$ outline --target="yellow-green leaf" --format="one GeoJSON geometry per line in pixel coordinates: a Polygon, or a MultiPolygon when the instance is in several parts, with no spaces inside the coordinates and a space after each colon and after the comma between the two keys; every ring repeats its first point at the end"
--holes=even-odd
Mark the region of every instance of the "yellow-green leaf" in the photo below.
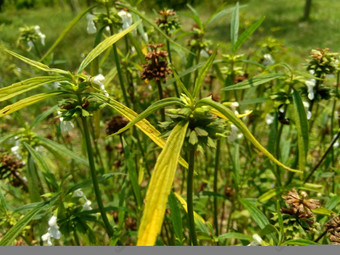
{"type": "Polygon", "coordinates": [[[54,82],[61,81],[65,80],[65,77],[59,76],[42,76],[40,77],[36,77],[32,78],[19,82],[15,83],[11,85],[0,89],[0,102],[7,100],[16,96],[34,89],[46,84],[54,82]]]}
{"type": "Polygon", "coordinates": [[[197,106],[202,105],[200,104],[209,105],[214,108],[222,114],[238,128],[251,143],[265,155],[272,161],[279,166],[289,171],[301,173],[301,171],[299,170],[293,169],[285,165],[279,161],[268,151],[260,144],[248,129],[246,125],[229,109],[225,106],[208,98],[205,98],[200,100],[197,104],[197,106]]]}
{"type": "Polygon", "coordinates": [[[138,21],[132,25],[128,28],[118,33],[107,38],[95,47],[86,57],[79,66],[78,73],[81,73],[85,68],[88,64],[89,64],[109,47],[111,46],[127,34],[133,30],[139,25],[141,21],[138,21]]]}
{"type": "Polygon", "coordinates": [[[179,122],[174,128],[169,136],[163,149],[157,160],[155,168],[152,174],[149,186],[146,194],[145,203],[146,203],[138,233],[138,238],[137,245],[142,246],[149,246],[154,245],[162,225],[168,197],[170,193],[178,163],[180,153],[184,140],[188,125],[188,122],[179,122]]]}
{"type": "Polygon", "coordinates": [[[12,113],[25,107],[33,104],[51,97],[61,94],[61,92],[56,92],[54,93],[44,93],[35,95],[21,100],[17,102],[7,106],[0,110],[0,118],[4,116],[12,113]]]}
{"type": "Polygon", "coordinates": [[[3,50],[9,54],[21,60],[26,63],[43,71],[48,72],[53,72],[62,74],[66,75],[70,75],[70,73],[64,70],[59,69],[55,68],[51,68],[46,65],[36,61],[32,60],[14,52],[4,48],[3,50]]]}

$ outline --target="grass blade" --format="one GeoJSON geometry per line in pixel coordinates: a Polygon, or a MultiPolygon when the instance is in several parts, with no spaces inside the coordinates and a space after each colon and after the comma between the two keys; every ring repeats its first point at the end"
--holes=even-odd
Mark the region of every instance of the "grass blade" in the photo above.
{"type": "Polygon", "coordinates": [[[147,246],[154,245],[162,225],[167,202],[171,189],[176,171],[181,149],[183,144],[188,125],[188,122],[179,122],[171,132],[162,151],[157,160],[154,171],[153,171],[145,199],[145,203],[146,203],[138,233],[138,237],[137,246],[147,246]]]}

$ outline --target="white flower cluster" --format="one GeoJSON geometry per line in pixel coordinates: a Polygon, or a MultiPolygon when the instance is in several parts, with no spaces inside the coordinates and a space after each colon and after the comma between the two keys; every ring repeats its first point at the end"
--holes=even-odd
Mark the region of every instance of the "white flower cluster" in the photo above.
{"type": "Polygon", "coordinates": [[[271,125],[272,124],[274,120],[274,116],[270,114],[268,114],[265,116],[265,120],[267,124],[267,125],[271,125]]]}
{"type": "Polygon", "coordinates": [[[83,193],[81,189],[78,189],[74,191],[74,195],[77,197],[82,197],[85,201],[85,203],[83,205],[83,210],[86,211],[92,210],[91,204],[92,204],[90,200],[89,201],[83,193]]]}
{"type": "Polygon", "coordinates": [[[308,102],[304,101],[303,102],[303,103],[307,116],[308,121],[310,118],[311,120],[312,115],[311,111],[308,110],[310,105],[308,102]]]}
{"type": "Polygon", "coordinates": [[[131,26],[133,21],[132,18],[131,14],[123,10],[122,10],[118,12],[118,17],[119,15],[122,20],[122,29],[124,30],[130,27],[131,26]]]}
{"type": "Polygon", "coordinates": [[[57,218],[56,216],[52,216],[49,220],[48,222],[49,228],[48,227],[48,232],[43,235],[41,237],[43,241],[47,241],[47,245],[50,246],[52,246],[53,245],[51,239],[52,238],[56,239],[60,239],[61,235],[61,232],[59,231],[59,227],[57,224],[57,218]]]}
{"type": "Polygon", "coordinates": [[[275,62],[271,54],[264,54],[262,64],[266,66],[273,65],[275,62]]]}
{"type": "MultiPolygon", "coordinates": [[[[238,139],[243,137],[243,134],[239,132],[239,130],[235,125],[231,124],[231,131],[229,135],[228,140],[230,142],[232,142],[238,139]]],[[[240,113],[235,109],[240,106],[238,102],[234,102],[232,103],[231,103],[230,107],[234,113],[236,115],[240,113]]]]}
{"type": "MultiPolygon", "coordinates": [[[[310,79],[306,81],[305,84],[307,86],[308,92],[307,90],[308,95],[308,99],[311,100],[315,99],[314,98],[314,88],[316,84],[316,79],[310,79]]],[[[313,75],[315,73],[314,70],[310,70],[309,73],[313,75]]]]}
{"type": "Polygon", "coordinates": [[[249,244],[247,245],[250,246],[262,246],[262,242],[263,242],[262,238],[257,234],[255,234],[251,237],[253,237],[253,241],[249,244]]]}
{"type": "Polygon", "coordinates": [[[15,144],[16,145],[11,148],[11,152],[13,153],[16,158],[18,158],[21,162],[22,158],[19,152],[20,148],[19,145],[20,143],[17,136],[15,136],[14,139],[16,140],[15,144]]]}
{"type": "Polygon", "coordinates": [[[105,77],[101,74],[96,75],[98,76],[93,77],[92,82],[100,87],[100,89],[104,92],[105,96],[109,96],[108,92],[106,91],[105,86],[103,83],[105,81],[105,77]]]}
{"type": "MultiPolygon", "coordinates": [[[[63,132],[64,133],[69,131],[74,128],[74,124],[70,121],[64,121],[64,118],[63,117],[59,117],[60,122],[60,126],[61,132],[63,132]]],[[[62,113],[59,111],[57,111],[57,114],[59,115],[62,113]]]]}
{"type": "MultiPolygon", "coordinates": [[[[36,25],[34,28],[34,29],[36,33],[40,38],[41,42],[42,45],[45,46],[45,41],[46,35],[42,33],[41,34],[40,27],[41,26],[36,25]]],[[[34,44],[30,41],[27,43],[32,43],[31,44],[31,45],[29,44],[30,47],[34,46],[32,44],[34,44]]]]}

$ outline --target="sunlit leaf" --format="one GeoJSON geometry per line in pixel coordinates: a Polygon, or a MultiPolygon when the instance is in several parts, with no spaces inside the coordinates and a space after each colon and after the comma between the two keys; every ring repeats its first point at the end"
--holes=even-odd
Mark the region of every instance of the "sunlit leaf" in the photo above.
{"type": "Polygon", "coordinates": [[[138,232],[138,238],[137,245],[142,246],[147,246],[154,245],[157,237],[160,232],[163,221],[165,211],[167,202],[171,189],[176,171],[181,150],[184,140],[188,125],[188,122],[179,122],[174,128],[168,138],[164,147],[157,160],[148,188],[145,199],[145,206],[142,218],[138,232]]]}

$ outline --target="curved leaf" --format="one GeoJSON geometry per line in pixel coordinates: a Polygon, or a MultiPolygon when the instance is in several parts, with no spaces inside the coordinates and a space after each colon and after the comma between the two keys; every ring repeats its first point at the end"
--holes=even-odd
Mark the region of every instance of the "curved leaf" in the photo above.
{"type": "Polygon", "coordinates": [[[239,3],[237,2],[232,14],[230,35],[231,35],[231,42],[233,46],[234,46],[238,38],[239,24],[239,3]]]}
{"type": "Polygon", "coordinates": [[[85,58],[80,65],[78,70],[78,74],[82,72],[88,64],[89,64],[97,57],[102,53],[108,48],[110,47],[119,40],[127,34],[133,30],[139,25],[141,21],[138,21],[132,25],[128,28],[122,31],[107,38],[95,47],[85,58]]]}
{"type": "Polygon", "coordinates": [[[179,122],[171,132],[162,151],[157,160],[154,171],[153,171],[146,195],[145,200],[145,207],[138,233],[138,237],[137,246],[149,246],[154,245],[162,225],[167,202],[171,189],[176,171],[181,149],[183,144],[188,125],[188,122],[179,122]]]}
{"type": "Polygon", "coordinates": [[[223,91],[238,90],[242,89],[246,89],[258,86],[269,82],[270,81],[280,78],[285,76],[285,74],[279,73],[271,73],[267,74],[257,75],[245,81],[232,85],[226,87],[222,89],[223,91]]]}
{"type": "Polygon", "coordinates": [[[217,110],[231,121],[244,135],[249,141],[265,155],[271,160],[279,166],[289,171],[302,173],[301,172],[300,170],[293,169],[285,165],[279,161],[269,152],[260,144],[248,129],[246,125],[239,119],[237,117],[232,111],[223,105],[208,98],[204,98],[197,102],[197,106],[201,104],[209,105],[217,110]]]}
{"type": "MultiPolygon", "coordinates": [[[[107,104],[107,105],[115,110],[131,121],[137,118],[138,114],[129,108],[115,100],[112,99],[104,96],[100,94],[92,93],[90,93],[94,96],[95,96],[107,104]]],[[[159,136],[162,134],[145,119],[142,119],[142,120],[136,123],[135,125],[146,135],[155,143],[161,148],[163,149],[165,145],[165,140],[159,136]]],[[[188,164],[181,156],[179,162],[179,163],[186,168],[188,168],[188,164]]]]}

